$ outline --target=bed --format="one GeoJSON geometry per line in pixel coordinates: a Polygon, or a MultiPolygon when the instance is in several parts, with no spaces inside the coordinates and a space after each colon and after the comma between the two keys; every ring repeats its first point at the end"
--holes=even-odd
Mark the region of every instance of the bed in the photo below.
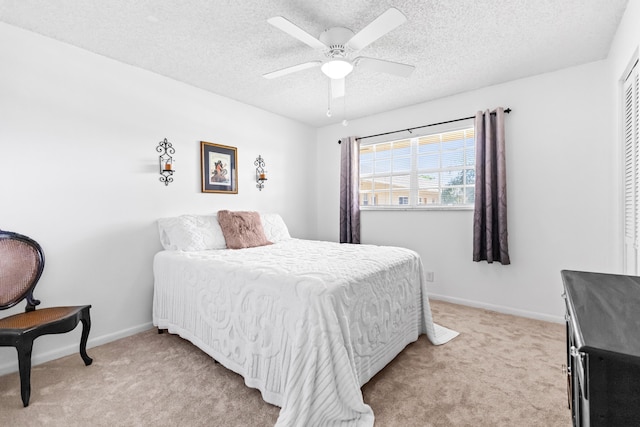
{"type": "Polygon", "coordinates": [[[423,332],[434,345],[444,344],[458,333],[433,323],[427,293],[422,262],[416,252],[404,248],[367,245],[351,245],[291,238],[282,218],[276,214],[257,214],[267,244],[228,250],[218,219],[223,211],[215,215],[186,215],[158,220],[163,250],[154,256],[154,279],[153,324],[190,341],[227,368],[243,376],[246,384],[260,391],[264,400],[282,408],[275,426],[300,426],[333,425],[372,426],[374,421],[372,409],[364,403],[360,388],[423,332]]]}

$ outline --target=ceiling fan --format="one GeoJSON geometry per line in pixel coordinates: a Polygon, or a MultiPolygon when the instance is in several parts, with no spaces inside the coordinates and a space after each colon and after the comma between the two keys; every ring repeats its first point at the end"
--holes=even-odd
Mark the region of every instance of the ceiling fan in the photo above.
{"type": "Polygon", "coordinates": [[[407,77],[413,72],[415,66],[385,60],[360,56],[350,59],[353,53],[359,51],[405,22],[407,18],[397,8],[390,8],[357,33],[347,28],[339,27],[330,28],[324,31],[316,38],[280,15],[266,20],[272,25],[313,48],[321,52],[324,56],[324,60],[311,61],[264,74],[263,77],[270,79],[311,68],[320,67],[322,72],[330,78],[332,98],[344,97],[345,77],[353,71],[354,67],[365,68],[375,71],[407,77]]]}

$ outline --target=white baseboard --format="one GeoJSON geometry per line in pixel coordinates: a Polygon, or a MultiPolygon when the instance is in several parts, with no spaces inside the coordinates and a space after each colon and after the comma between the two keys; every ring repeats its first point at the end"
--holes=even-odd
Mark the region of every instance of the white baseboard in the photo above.
{"type": "Polygon", "coordinates": [[[429,293],[429,299],[440,300],[456,304],[485,309],[488,310],[523,317],[551,322],[564,324],[565,320],[563,316],[555,316],[547,314],[516,309],[509,307],[490,304],[459,298],[435,294],[429,293]]]}
{"type": "MultiPolygon", "coordinates": [[[[148,322],[140,325],[113,333],[107,334],[89,339],[87,343],[87,349],[111,342],[152,328],[153,326],[152,322],[148,322]]],[[[57,348],[41,354],[33,355],[32,360],[32,366],[37,365],[69,355],[78,353],[78,343],[63,347],[57,348]]],[[[17,352],[14,361],[0,365],[0,376],[18,371],[18,367],[17,352]]]]}

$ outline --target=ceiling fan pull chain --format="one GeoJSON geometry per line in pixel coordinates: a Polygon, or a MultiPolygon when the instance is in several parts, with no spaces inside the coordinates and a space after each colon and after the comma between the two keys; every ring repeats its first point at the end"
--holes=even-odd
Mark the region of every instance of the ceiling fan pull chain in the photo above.
{"type": "Polygon", "coordinates": [[[346,127],[347,125],[348,127],[348,122],[346,112],[346,96],[347,95],[343,96],[343,118],[342,125],[346,127]]]}
{"type": "Polygon", "coordinates": [[[332,93],[331,87],[332,83],[332,79],[328,79],[328,107],[327,114],[326,112],[327,117],[331,117],[332,115],[331,107],[332,93]]]}

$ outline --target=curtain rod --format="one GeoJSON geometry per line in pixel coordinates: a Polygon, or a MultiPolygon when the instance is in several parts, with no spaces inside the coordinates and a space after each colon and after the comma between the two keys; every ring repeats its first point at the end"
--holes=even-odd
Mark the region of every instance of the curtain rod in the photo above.
{"type": "MultiPolygon", "coordinates": [[[[414,130],[427,127],[451,123],[459,121],[467,120],[476,118],[474,116],[456,119],[425,125],[404,129],[393,131],[372,135],[361,137],[357,137],[356,140],[360,140],[374,137],[381,136],[407,131],[410,133],[414,130]]],[[[508,108],[503,111],[508,114],[512,111],[508,108]]],[[[339,140],[338,143],[341,144],[341,140],[339,140]]],[[[491,112],[491,114],[495,114],[495,112],[491,112]]]]}

